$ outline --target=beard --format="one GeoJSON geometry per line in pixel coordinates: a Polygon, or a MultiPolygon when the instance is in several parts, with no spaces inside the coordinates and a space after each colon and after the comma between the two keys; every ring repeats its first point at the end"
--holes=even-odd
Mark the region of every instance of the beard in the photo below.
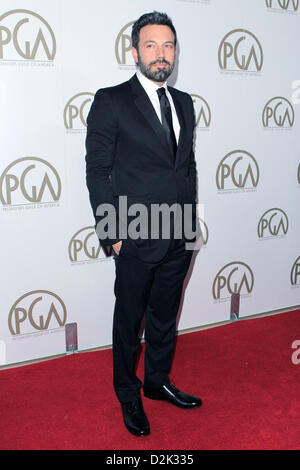
{"type": "Polygon", "coordinates": [[[164,60],[158,60],[151,62],[148,64],[144,63],[141,58],[139,52],[138,53],[138,61],[136,65],[140,68],[141,73],[149,79],[158,82],[165,82],[167,79],[172,73],[174,69],[175,65],[175,59],[172,64],[169,62],[163,59],[164,60]],[[152,65],[156,64],[158,63],[165,64],[166,68],[162,69],[154,70],[151,69],[152,65]]]}

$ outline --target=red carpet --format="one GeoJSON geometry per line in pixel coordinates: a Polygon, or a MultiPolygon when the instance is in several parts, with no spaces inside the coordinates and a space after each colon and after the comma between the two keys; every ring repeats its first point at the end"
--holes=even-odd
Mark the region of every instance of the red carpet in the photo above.
{"type": "MultiPolygon", "coordinates": [[[[234,449],[300,449],[299,421],[300,417],[300,365],[294,365],[291,360],[293,341],[300,340],[300,310],[287,313],[239,322],[178,337],[175,358],[171,376],[179,389],[201,396],[204,406],[195,410],[180,410],[167,403],[154,401],[144,398],[144,406],[151,425],[151,435],[145,438],[137,438],[129,434],[123,425],[120,406],[112,391],[112,363],[111,350],[78,354],[23,367],[0,371],[0,449],[101,449],[105,450],[140,449],[159,450],[234,449]]],[[[138,374],[142,379],[143,362],[141,358],[138,374]]]]}

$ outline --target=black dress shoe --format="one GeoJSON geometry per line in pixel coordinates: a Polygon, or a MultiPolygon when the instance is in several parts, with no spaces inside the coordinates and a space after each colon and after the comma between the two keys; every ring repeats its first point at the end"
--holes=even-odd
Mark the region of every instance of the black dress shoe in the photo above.
{"type": "Polygon", "coordinates": [[[167,401],[173,404],[178,407],[186,409],[196,408],[201,406],[202,402],[200,398],[184,393],[178,390],[174,385],[170,383],[163,386],[157,389],[153,389],[144,387],[144,393],[145,397],[155,400],[160,400],[167,401]]]}
{"type": "Polygon", "coordinates": [[[121,403],[123,415],[125,425],[129,432],[137,436],[146,436],[150,434],[150,427],[149,422],[144,411],[142,401],[140,397],[139,397],[134,400],[126,403],[121,403]]]}

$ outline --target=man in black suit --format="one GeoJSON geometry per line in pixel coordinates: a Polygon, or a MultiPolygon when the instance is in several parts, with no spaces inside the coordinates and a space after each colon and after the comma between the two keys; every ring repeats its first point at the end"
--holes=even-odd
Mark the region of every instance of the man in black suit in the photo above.
{"type": "Polygon", "coordinates": [[[116,296],[113,329],[114,389],[121,404],[126,427],[133,435],[144,436],[150,433],[150,426],[144,411],[140,393],[142,383],[135,374],[135,369],[140,341],[139,333],[143,315],[146,310],[145,334],[146,348],[145,357],[144,396],[156,400],[168,401],[181,408],[195,408],[201,405],[201,399],[179,391],[171,382],[168,376],[172,362],[176,329],[176,321],[184,280],[191,261],[192,251],[185,248],[188,238],[195,242],[196,216],[196,168],[193,147],[194,119],[193,103],[189,95],[166,85],[166,80],[173,71],[177,37],[171,20],[166,14],[154,12],[141,16],[135,23],[132,30],[132,53],[138,68],[137,73],[128,81],[119,85],[99,90],[96,94],[87,121],[86,155],[88,188],[97,226],[97,234],[103,247],[112,246],[116,265],[116,277],[114,290],[116,296]],[[169,208],[169,228],[163,216],[154,218],[151,210],[161,206],[169,208]],[[123,196],[129,208],[125,218],[119,205],[123,196]],[[143,217],[134,225],[136,204],[143,217]],[[186,235],[186,224],[191,227],[194,238],[186,235]],[[116,217],[107,215],[110,207],[116,212],[116,217]],[[191,209],[183,216],[183,208],[191,209]]]}

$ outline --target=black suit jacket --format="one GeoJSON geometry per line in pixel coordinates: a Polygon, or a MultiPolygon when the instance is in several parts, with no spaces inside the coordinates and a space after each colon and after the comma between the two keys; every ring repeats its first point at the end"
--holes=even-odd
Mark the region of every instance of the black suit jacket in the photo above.
{"type": "MultiPolygon", "coordinates": [[[[193,149],[193,137],[195,120],[191,96],[172,87],[167,87],[173,99],[180,125],[180,133],[175,163],[167,143],[162,125],[147,94],[135,74],[130,80],[119,85],[98,90],[96,94],[87,119],[86,156],[86,180],[96,224],[102,219],[96,214],[99,204],[109,203],[115,206],[118,219],[119,196],[127,196],[128,206],[135,203],[142,203],[150,209],[151,204],[193,204],[193,225],[195,229],[196,217],[196,167],[193,149]]],[[[121,251],[129,250],[131,254],[145,261],[155,262],[160,260],[166,253],[170,240],[161,238],[161,231],[158,239],[129,239],[123,240],[121,251]]],[[[117,221],[117,232],[114,238],[99,239],[102,246],[112,245],[123,237],[119,237],[120,220],[117,221]]],[[[128,217],[128,224],[135,218],[128,217]]]]}

